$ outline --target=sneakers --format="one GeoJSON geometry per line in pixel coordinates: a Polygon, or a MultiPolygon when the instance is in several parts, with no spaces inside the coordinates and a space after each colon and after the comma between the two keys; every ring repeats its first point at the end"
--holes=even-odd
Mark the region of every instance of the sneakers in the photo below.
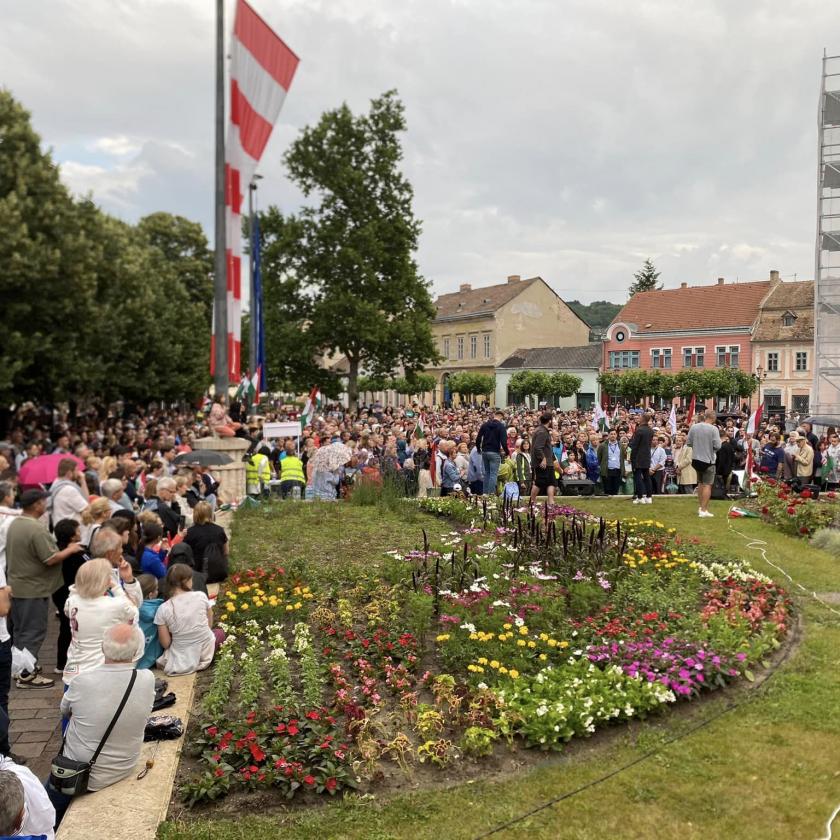
{"type": "Polygon", "coordinates": [[[643,499],[634,497],[632,501],[633,504],[639,504],[643,503],[643,499]]]}
{"type": "Polygon", "coordinates": [[[54,680],[41,676],[40,674],[23,671],[17,678],[15,683],[17,687],[22,689],[29,688],[48,688],[54,686],[54,680]]]}
{"type": "Polygon", "coordinates": [[[708,511],[703,511],[702,509],[698,511],[698,516],[702,518],[713,518],[714,514],[708,511]]]}
{"type": "Polygon", "coordinates": [[[652,504],[652,497],[651,497],[647,496],[649,497],[644,497],[644,499],[642,500],[644,504],[652,504]]]}

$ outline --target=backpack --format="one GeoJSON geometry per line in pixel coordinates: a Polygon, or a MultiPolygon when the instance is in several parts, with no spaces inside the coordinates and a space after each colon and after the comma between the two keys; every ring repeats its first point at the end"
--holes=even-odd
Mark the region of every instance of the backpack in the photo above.
{"type": "Polygon", "coordinates": [[[205,550],[203,560],[203,573],[206,574],[208,583],[218,583],[227,579],[229,571],[228,557],[224,553],[222,547],[217,543],[211,543],[205,550]]]}

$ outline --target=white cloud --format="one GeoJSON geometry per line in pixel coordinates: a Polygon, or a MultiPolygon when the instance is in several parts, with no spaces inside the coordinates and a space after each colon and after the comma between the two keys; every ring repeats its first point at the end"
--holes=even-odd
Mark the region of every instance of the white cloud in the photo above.
{"type": "Polygon", "coordinates": [[[102,137],[98,138],[90,144],[90,149],[96,151],[100,151],[108,155],[119,157],[135,154],[141,149],[141,143],[124,135],[118,135],[110,137],[102,137]]]}

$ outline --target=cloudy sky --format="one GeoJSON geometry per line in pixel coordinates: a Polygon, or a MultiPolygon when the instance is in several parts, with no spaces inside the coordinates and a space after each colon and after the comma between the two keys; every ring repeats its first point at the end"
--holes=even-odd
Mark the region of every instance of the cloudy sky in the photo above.
{"type": "MultiPolygon", "coordinates": [[[[416,214],[424,221],[419,263],[436,292],[452,291],[461,281],[483,286],[503,281],[507,274],[541,275],[565,298],[624,300],[633,273],[648,255],[654,259],[667,286],[726,279],[762,279],[774,268],[785,277],[813,277],[817,100],[822,50],[840,53],[840,6],[818,0],[288,0],[252,0],[252,4],[303,59],[262,163],[261,200],[292,211],[302,199],[285,178],[281,156],[299,129],[342,101],[359,111],[377,94],[396,86],[406,104],[405,168],[416,189],[416,214]]],[[[156,209],[199,219],[212,236],[213,0],[0,0],[0,80],[31,110],[36,128],[61,164],[64,179],[78,193],[90,192],[102,207],[131,221],[156,209]]]]}

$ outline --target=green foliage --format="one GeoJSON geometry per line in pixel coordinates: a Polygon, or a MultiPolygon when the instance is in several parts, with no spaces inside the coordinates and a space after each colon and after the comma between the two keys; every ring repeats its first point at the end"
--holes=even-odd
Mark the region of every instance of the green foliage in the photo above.
{"type": "Polygon", "coordinates": [[[618,313],[622,309],[622,304],[617,304],[604,301],[594,301],[589,304],[583,304],[577,300],[567,301],[568,306],[591,327],[594,329],[602,329],[608,327],[618,313]]]}
{"type": "Polygon", "coordinates": [[[580,388],[582,384],[582,378],[574,375],[559,371],[551,375],[550,378],[548,395],[563,398],[567,398],[573,396],[580,388]]]}
{"type": "Polygon", "coordinates": [[[476,396],[485,396],[491,394],[495,388],[495,376],[468,372],[452,374],[449,378],[449,387],[451,392],[460,395],[463,399],[470,400],[476,396]]]}
{"type": "Polygon", "coordinates": [[[420,276],[414,259],[420,227],[412,212],[413,189],[399,169],[402,153],[399,136],[406,128],[403,106],[393,90],[372,101],[369,113],[355,116],[346,104],[324,114],[316,125],[304,128],[285,156],[291,179],[306,197],[318,200],[295,216],[283,216],[275,207],[260,216],[266,239],[264,266],[267,333],[276,323],[283,327],[267,345],[269,375],[276,368],[284,381],[302,386],[331,376],[319,373],[315,359],[323,353],[343,354],[348,364],[347,389],[351,410],[357,405],[359,370],[386,376],[401,364],[408,373],[438,359],[430,327],[434,310],[427,282],[420,276]]]}
{"type": "Polygon", "coordinates": [[[658,369],[654,370],[633,369],[622,372],[605,372],[598,375],[599,385],[609,394],[621,396],[635,402],[645,397],[659,398],[669,401],[677,396],[689,397],[694,394],[700,401],[713,397],[725,397],[733,395],[749,397],[757,387],[756,377],[736,369],[724,368],[714,368],[705,370],[686,369],[675,373],[669,373],[658,369]]]}
{"type": "Polygon", "coordinates": [[[405,395],[418,395],[433,391],[436,385],[436,380],[433,374],[430,374],[417,372],[407,377],[399,377],[393,380],[391,386],[397,393],[405,395]]]}
{"type": "Polygon", "coordinates": [[[634,281],[628,289],[630,298],[638,292],[655,290],[663,288],[662,284],[657,285],[657,281],[660,275],[651,260],[648,257],[643,264],[642,268],[634,274],[634,281]]]}

